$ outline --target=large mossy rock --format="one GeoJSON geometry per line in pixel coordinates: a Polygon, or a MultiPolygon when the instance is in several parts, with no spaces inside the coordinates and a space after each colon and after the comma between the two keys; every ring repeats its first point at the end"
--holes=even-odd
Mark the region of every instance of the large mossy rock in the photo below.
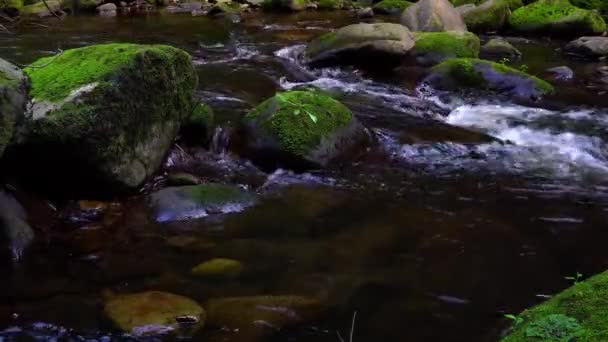
{"type": "Polygon", "coordinates": [[[165,292],[155,291],[113,296],[104,302],[104,313],[115,325],[123,331],[138,336],[161,335],[170,333],[188,336],[199,330],[205,325],[206,314],[203,308],[197,303],[189,298],[165,292]],[[180,324],[181,321],[188,324],[180,324]]]}
{"type": "Polygon", "coordinates": [[[509,3],[505,0],[487,0],[474,8],[461,12],[468,29],[474,32],[480,32],[499,31],[503,29],[507,23],[511,13],[509,3]]]}
{"type": "Polygon", "coordinates": [[[514,31],[527,34],[540,34],[572,36],[578,36],[588,34],[602,34],[606,29],[606,24],[597,11],[581,9],[574,6],[567,0],[539,0],[528,5],[515,10],[510,17],[509,24],[514,31]]]}
{"type": "Polygon", "coordinates": [[[98,187],[107,192],[136,188],[157,170],[174,139],[182,122],[191,115],[196,104],[194,93],[197,83],[197,77],[188,54],[180,49],[161,45],[107,44],[68,50],[59,56],[40,59],[25,70],[31,81],[32,109],[17,137],[15,149],[19,162],[27,161],[25,170],[37,174],[38,170],[44,169],[48,176],[59,177],[61,185],[79,186],[82,192],[98,187]]]}
{"type": "Polygon", "coordinates": [[[34,232],[27,222],[27,214],[25,210],[15,198],[4,191],[0,191],[0,247],[4,250],[0,251],[0,255],[9,254],[11,259],[15,261],[19,260],[28,246],[33,242],[35,236],[34,232]]]}
{"type": "Polygon", "coordinates": [[[214,214],[230,213],[239,211],[255,203],[256,197],[236,186],[217,184],[202,184],[200,185],[173,187],[168,187],[151,194],[148,200],[148,204],[153,211],[155,217],[158,222],[162,222],[193,219],[208,216],[214,214]]]}
{"type": "Polygon", "coordinates": [[[416,32],[415,37],[416,41],[414,49],[411,52],[415,59],[417,64],[427,66],[438,64],[448,59],[457,58],[477,58],[480,50],[480,40],[475,34],[468,32],[416,32]]]}
{"type": "Polygon", "coordinates": [[[400,14],[407,8],[414,3],[409,1],[403,0],[382,0],[374,5],[373,8],[374,13],[392,15],[400,14]]]}
{"type": "Polygon", "coordinates": [[[369,24],[362,23],[351,25],[341,28],[335,32],[328,33],[312,41],[306,48],[306,54],[312,66],[322,66],[344,64],[353,64],[368,68],[391,68],[398,65],[414,45],[414,37],[407,28],[399,24],[385,23],[369,24]]]}
{"type": "Polygon", "coordinates": [[[547,301],[525,311],[518,315],[520,323],[514,326],[508,335],[500,341],[504,342],[553,341],[575,341],[598,342],[608,341],[608,306],[606,302],[608,295],[608,271],[582,281],[554,296],[547,301]]]}
{"type": "Polygon", "coordinates": [[[245,149],[252,159],[264,166],[272,167],[283,166],[302,168],[324,166],[336,158],[343,156],[357,147],[365,144],[368,140],[367,130],[361,125],[348,108],[336,100],[320,92],[308,91],[291,91],[278,94],[262,103],[249,113],[243,119],[245,137],[245,149]]]}
{"type": "Polygon", "coordinates": [[[401,17],[401,23],[413,31],[437,32],[444,31],[451,31],[466,32],[467,28],[460,14],[448,0],[422,0],[409,7],[404,11],[401,17]]]}
{"type": "Polygon", "coordinates": [[[28,97],[27,93],[28,89],[28,80],[24,73],[18,68],[12,64],[0,58],[0,157],[2,156],[6,147],[9,143],[13,136],[15,125],[17,121],[23,118],[28,97]]]}
{"type": "Polygon", "coordinates": [[[425,78],[424,82],[437,89],[444,90],[454,90],[467,89],[484,90],[508,94],[520,99],[537,99],[546,94],[553,92],[553,87],[548,83],[538,78],[504,65],[484,60],[461,58],[446,61],[432,68],[431,73],[425,78]]]}
{"type": "Polygon", "coordinates": [[[303,323],[313,320],[323,313],[324,308],[322,303],[319,299],[310,297],[290,295],[282,295],[280,296],[264,296],[238,297],[211,299],[205,305],[209,317],[208,322],[210,326],[228,329],[235,332],[236,336],[235,340],[242,341],[255,341],[270,333],[274,333],[285,327],[303,323]]]}

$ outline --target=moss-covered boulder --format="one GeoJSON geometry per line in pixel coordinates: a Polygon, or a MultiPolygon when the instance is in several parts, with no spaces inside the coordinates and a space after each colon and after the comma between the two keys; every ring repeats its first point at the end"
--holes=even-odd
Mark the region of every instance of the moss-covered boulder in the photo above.
{"type": "Polygon", "coordinates": [[[238,297],[211,299],[205,305],[209,317],[208,321],[210,326],[229,329],[231,333],[231,339],[242,341],[256,341],[268,334],[273,333],[285,327],[306,322],[313,320],[323,313],[324,308],[322,303],[319,299],[311,297],[291,295],[283,295],[279,296],[264,296],[238,297]]]}
{"type": "Polygon", "coordinates": [[[262,4],[263,9],[269,11],[287,11],[296,12],[305,10],[309,4],[309,0],[265,0],[262,4]]]}
{"type": "Polygon", "coordinates": [[[0,58],[0,157],[2,156],[6,147],[12,138],[14,131],[16,122],[23,117],[28,99],[27,90],[28,92],[28,80],[24,73],[18,68],[12,64],[0,58]]]}
{"type": "Polygon", "coordinates": [[[241,262],[237,260],[222,258],[216,258],[201,263],[192,269],[192,274],[198,277],[206,279],[218,279],[216,280],[225,279],[235,279],[243,272],[243,266],[241,262]]]}
{"type": "Polygon", "coordinates": [[[445,60],[455,58],[477,58],[480,50],[480,40],[475,34],[468,32],[454,32],[416,32],[415,37],[416,41],[414,49],[411,52],[414,57],[417,65],[430,66],[443,62],[445,60]]]}
{"type": "Polygon", "coordinates": [[[446,61],[432,68],[430,74],[425,78],[424,82],[437,89],[444,90],[454,90],[467,89],[484,90],[508,94],[520,99],[537,99],[543,95],[553,92],[553,87],[548,83],[540,79],[505,65],[484,60],[476,59],[461,58],[446,61]]]}
{"type": "Polygon", "coordinates": [[[164,188],[150,195],[148,199],[148,204],[158,222],[163,222],[180,220],[184,220],[208,216],[214,214],[237,212],[255,203],[255,196],[247,192],[236,186],[217,184],[200,184],[202,185],[172,187],[164,188]]]}
{"type": "Polygon", "coordinates": [[[189,298],[165,292],[155,291],[113,296],[104,302],[104,314],[119,328],[123,331],[138,336],[162,335],[169,333],[190,336],[205,325],[206,314],[203,308],[197,303],[189,298]]]}
{"type": "Polygon", "coordinates": [[[106,44],[68,50],[57,56],[38,60],[24,71],[30,76],[33,105],[16,138],[15,161],[25,165],[24,172],[32,171],[32,176],[39,177],[38,170],[42,169],[61,186],[69,185],[83,192],[96,188],[108,192],[136,188],[157,170],[174,139],[182,122],[190,117],[196,104],[194,93],[197,83],[197,77],[188,54],[176,48],[160,45],[106,44]]]}
{"type": "Polygon", "coordinates": [[[414,38],[410,31],[402,25],[389,23],[381,23],[371,24],[362,23],[351,25],[341,28],[335,32],[328,33],[312,41],[306,48],[306,54],[312,66],[321,66],[345,64],[352,64],[367,68],[392,68],[398,65],[414,45],[414,38]]]}
{"type": "Polygon", "coordinates": [[[600,34],[606,30],[606,24],[597,11],[581,9],[574,6],[567,0],[539,0],[528,5],[515,10],[512,14],[509,21],[510,27],[516,32],[528,34],[540,34],[574,36],[600,34]]]}
{"type": "Polygon", "coordinates": [[[451,31],[466,32],[467,28],[460,14],[448,0],[422,0],[409,7],[404,11],[401,17],[401,23],[413,31],[437,32],[446,31],[451,31]]]}
{"type": "Polygon", "coordinates": [[[514,61],[520,59],[523,54],[516,48],[506,40],[502,38],[493,38],[487,42],[481,47],[480,52],[480,56],[487,59],[500,60],[507,59],[510,61],[514,61]]]}
{"type": "Polygon", "coordinates": [[[395,15],[400,14],[413,3],[409,1],[405,0],[382,0],[374,5],[373,8],[374,13],[390,15],[395,15]]]}
{"type": "Polygon", "coordinates": [[[32,4],[24,6],[20,9],[20,14],[24,16],[38,17],[41,18],[49,17],[62,14],[62,9],[63,3],[58,0],[48,0],[47,2],[48,8],[42,1],[32,4]]]}
{"type": "Polygon", "coordinates": [[[466,24],[468,29],[474,32],[480,32],[499,31],[503,29],[507,23],[510,16],[511,12],[508,2],[505,0],[487,0],[474,8],[461,12],[463,18],[466,24]]]}
{"type": "Polygon", "coordinates": [[[523,312],[518,317],[519,323],[512,328],[508,335],[500,341],[504,342],[565,341],[575,341],[598,342],[608,341],[608,306],[606,302],[608,295],[608,272],[604,272],[573,286],[554,296],[549,300],[523,312]]]}
{"type": "Polygon", "coordinates": [[[245,149],[253,160],[264,166],[271,167],[285,166],[299,168],[306,168],[326,165],[333,160],[344,155],[367,142],[368,137],[366,129],[362,126],[347,107],[330,97],[319,92],[309,91],[291,91],[277,94],[273,97],[266,100],[245,116],[243,120],[245,137],[245,149]]]}

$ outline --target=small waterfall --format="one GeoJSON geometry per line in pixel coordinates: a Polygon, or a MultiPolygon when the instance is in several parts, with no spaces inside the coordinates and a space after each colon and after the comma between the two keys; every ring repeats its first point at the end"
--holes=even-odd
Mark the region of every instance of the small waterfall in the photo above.
{"type": "Polygon", "coordinates": [[[210,145],[210,151],[215,154],[224,155],[227,150],[230,143],[230,136],[231,130],[224,127],[219,126],[215,128],[210,145]]]}

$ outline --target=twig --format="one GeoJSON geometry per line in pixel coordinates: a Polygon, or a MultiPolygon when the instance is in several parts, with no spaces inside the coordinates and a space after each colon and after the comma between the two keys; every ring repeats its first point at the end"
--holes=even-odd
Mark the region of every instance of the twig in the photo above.
{"type": "MultiPolygon", "coordinates": [[[[353,342],[355,325],[357,313],[357,311],[355,311],[354,310],[351,324],[351,328],[349,336],[349,342],[353,342]]],[[[338,338],[340,341],[341,342],[345,342],[343,338],[340,333],[340,331],[336,331],[338,338]]]]}
{"type": "Polygon", "coordinates": [[[5,27],[1,24],[0,25],[0,31],[6,32],[7,33],[11,33],[11,31],[10,31],[5,27]]]}
{"type": "Polygon", "coordinates": [[[57,18],[61,20],[62,18],[53,11],[48,4],[46,0],[42,0],[42,1],[49,12],[55,16],[57,18]]]}
{"type": "Polygon", "coordinates": [[[49,61],[43,65],[36,65],[30,64],[26,65],[13,62],[13,64],[14,64],[23,68],[27,68],[25,67],[32,68],[43,68],[49,65],[53,62],[60,56],[62,55],[64,51],[60,49],[58,49],[58,53],[53,56],[50,61],[49,61]]]}

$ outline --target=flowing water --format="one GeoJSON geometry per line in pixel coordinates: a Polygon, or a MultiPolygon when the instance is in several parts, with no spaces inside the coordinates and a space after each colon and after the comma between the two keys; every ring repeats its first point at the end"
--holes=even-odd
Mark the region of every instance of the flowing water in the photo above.
{"type": "MultiPolygon", "coordinates": [[[[103,341],[130,339],[114,330],[100,313],[101,293],[162,290],[185,295],[201,302],[214,297],[266,294],[300,294],[322,297],[329,309],[314,321],[277,331],[268,341],[338,341],[350,331],[353,312],[357,313],[353,341],[497,341],[509,324],[503,314],[519,312],[569,285],[564,278],[580,272],[586,276],[608,269],[608,229],[608,100],[592,79],[592,64],[564,60],[556,49],[563,42],[518,42],[529,71],[540,75],[547,67],[568,64],[583,78],[560,85],[556,96],[542,106],[514,104],[509,99],[477,95],[457,96],[415,88],[421,71],[407,66],[388,74],[367,74],[351,69],[310,70],[300,62],[304,42],[326,31],[356,21],[349,13],[250,16],[240,20],[161,15],[120,18],[74,17],[59,23],[48,22],[49,27],[22,28],[17,36],[0,35],[0,56],[23,65],[59,50],[103,42],[165,43],[190,51],[200,78],[199,98],[212,106],[220,123],[209,150],[176,147],[169,156],[164,170],[186,170],[212,181],[235,183],[260,193],[260,204],[240,212],[175,223],[156,223],[145,209],[143,194],[88,208],[66,200],[47,202],[33,196],[28,209],[40,239],[19,263],[3,266],[0,287],[0,341],[24,340],[103,341]],[[351,108],[357,117],[377,134],[379,145],[347,166],[301,174],[287,170],[261,171],[229,150],[230,133],[246,111],[279,90],[313,86],[328,90],[351,108]],[[245,275],[237,281],[217,284],[190,277],[189,269],[210,257],[235,257],[246,265],[245,275]],[[183,236],[197,242],[188,246],[178,243],[183,236]]],[[[163,172],[141,191],[145,193],[163,185],[163,172]]],[[[205,340],[215,332],[205,331],[194,340],[205,340]]]]}

